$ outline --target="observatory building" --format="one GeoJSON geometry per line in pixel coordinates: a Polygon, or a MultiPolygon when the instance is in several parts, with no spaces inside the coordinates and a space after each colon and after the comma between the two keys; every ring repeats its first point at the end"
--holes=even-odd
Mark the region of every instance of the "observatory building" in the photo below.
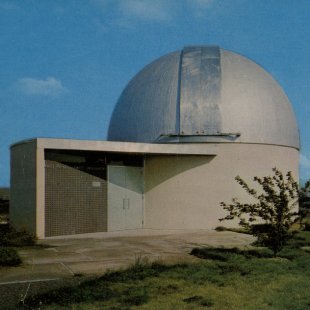
{"type": "Polygon", "coordinates": [[[234,179],[237,174],[248,180],[256,176],[264,176],[272,173],[271,168],[276,167],[284,172],[289,171],[298,179],[299,150],[299,132],[290,102],[277,82],[261,67],[243,56],[214,46],[191,46],[164,56],[147,65],[130,81],[118,100],[111,118],[107,141],[94,141],[38,138],[20,142],[11,146],[11,221],[16,228],[24,228],[42,238],[65,235],[135,229],[212,229],[219,225],[218,219],[224,215],[220,201],[230,201],[232,197],[247,199],[246,194],[234,179]]]}

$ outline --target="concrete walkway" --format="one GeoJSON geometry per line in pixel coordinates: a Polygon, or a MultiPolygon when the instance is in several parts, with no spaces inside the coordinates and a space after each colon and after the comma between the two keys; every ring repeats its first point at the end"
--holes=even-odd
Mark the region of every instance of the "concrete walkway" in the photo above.
{"type": "Polygon", "coordinates": [[[199,260],[189,254],[193,247],[211,246],[240,247],[249,245],[254,240],[252,236],[228,232],[217,232],[213,230],[195,230],[191,231],[177,230],[141,230],[121,232],[88,234],[87,237],[78,235],[45,239],[38,242],[42,247],[25,248],[18,251],[23,261],[23,265],[19,267],[4,268],[0,268],[0,285],[12,283],[19,283],[42,280],[50,280],[71,277],[74,275],[85,275],[102,274],[107,270],[111,270],[125,267],[131,265],[138,259],[150,261],[177,262],[192,261],[199,260]]]}

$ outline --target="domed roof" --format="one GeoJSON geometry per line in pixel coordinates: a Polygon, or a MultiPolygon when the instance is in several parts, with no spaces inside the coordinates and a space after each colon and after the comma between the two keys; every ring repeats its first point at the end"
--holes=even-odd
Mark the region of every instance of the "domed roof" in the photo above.
{"type": "Polygon", "coordinates": [[[297,124],[289,100],[277,82],[262,68],[250,60],[238,54],[220,48],[216,46],[195,46],[185,48],[181,51],[172,52],[152,62],[139,72],[129,83],[121,95],[115,107],[110,123],[107,140],[118,141],[145,142],[151,143],[220,142],[255,143],[274,144],[299,148],[299,134],[297,124]]]}

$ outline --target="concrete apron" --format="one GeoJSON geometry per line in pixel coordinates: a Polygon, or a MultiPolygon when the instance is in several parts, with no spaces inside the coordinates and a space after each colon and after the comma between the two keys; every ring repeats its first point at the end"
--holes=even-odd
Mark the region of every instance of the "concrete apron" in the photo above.
{"type": "Polygon", "coordinates": [[[253,236],[228,232],[217,232],[213,230],[135,230],[127,231],[58,237],[37,241],[42,247],[25,248],[18,250],[24,264],[20,267],[0,268],[0,284],[18,283],[53,280],[78,275],[99,275],[108,270],[113,270],[130,266],[138,260],[152,262],[157,261],[170,263],[199,261],[188,253],[195,247],[211,246],[236,247],[242,247],[249,246],[254,240],[253,236]]]}

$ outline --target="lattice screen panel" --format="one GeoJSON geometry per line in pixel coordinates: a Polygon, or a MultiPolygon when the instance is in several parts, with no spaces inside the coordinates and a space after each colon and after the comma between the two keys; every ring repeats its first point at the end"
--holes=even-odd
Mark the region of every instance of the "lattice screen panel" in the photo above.
{"type": "Polygon", "coordinates": [[[104,168],[92,167],[82,168],[69,166],[52,160],[45,160],[45,233],[46,237],[53,236],[107,231],[107,183],[105,179],[97,176],[105,174],[98,173],[98,169],[106,169],[104,168]]]}

